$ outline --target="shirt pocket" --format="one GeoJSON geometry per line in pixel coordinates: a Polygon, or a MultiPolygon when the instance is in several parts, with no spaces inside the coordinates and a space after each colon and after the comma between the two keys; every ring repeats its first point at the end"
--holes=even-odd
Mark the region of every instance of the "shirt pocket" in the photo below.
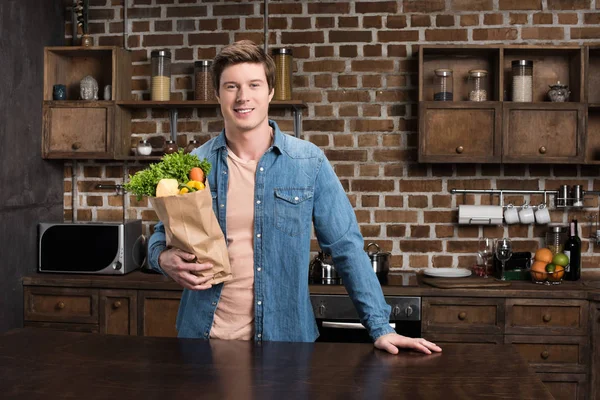
{"type": "Polygon", "coordinates": [[[275,225],[277,229],[291,236],[297,236],[306,231],[311,226],[312,201],[314,190],[306,188],[285,188],[279,189],[275,188],[275,202],[274,213],[275,225]]]}

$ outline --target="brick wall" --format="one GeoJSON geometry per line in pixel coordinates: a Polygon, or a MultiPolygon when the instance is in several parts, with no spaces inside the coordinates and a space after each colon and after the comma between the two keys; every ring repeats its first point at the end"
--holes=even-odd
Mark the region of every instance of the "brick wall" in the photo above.
{"type": "MultiPolygon", "coordinates": [[[[394,268],[422,268],[430,266],[470,266],[474,260],[478,236],[513,237],[516,251],[533,251],[542,243],[546,227],[518,225],[499,227],[457,226],[458,204],[489,204],[490,196],[449,194],[451,188],[555,189],[561,184],[582,184],[586,190],[600,190],[597,166],[418,164],[417,159],[417,45],[425,43],[477,44],[500,43],[557,44],[586,44],[600,41],[600,0],[409,0],[387,1],[303,1],[269,1],[269,46],[294,48],[294,98],[305,101],[308,107],[303,113],[303,137],[325,150],[350,198],[366,241],[377,241],[384,250],[391,251],[394,268]]],[[[133,54],[133,97],[139,99],[149,99],[150,51],[167,47],[173,54],[173,99],[193,99],[193,60],[212,58],[223,45],[247,38],[263,44],[263,1],[129,0],[127,43],[133,54]]],[[[140,202],[109,190],[95,190],[96,183],[115,184],[144,165],[136,163],[90,162],[67,163],[65,170],[65,219],[71,219],[75,208],[77,220],[118,220],[123,217],[144,219],[148,234],[157,218],[146,200],[140,202]]],[[[90,0],[90,28],[97,45],[123,45],[123,0],[90,0]]],[[[178,132],[180,145],[194,137],[204,142],[223,128],[218,110],[179,110],[178,132]]],[[[159,147],[170,133],[168,113],[158,110],[135,110],[132,126],[133,144],[143,136],[159,147]]],[[[574,214],[582,226],[583,264],[586,271],[599,267],[600,251],[588,238],[591,226],[586,217],[597,214],[598,199],[590,199],[585,210],[577,212],[552,211],[552,222],[566,224],[574,214]]],[[[284,130],[292,132],[293,120],[289,111],[275,109],[272,116],[284,130]]],[[[526,200],[539,204],[539,196],[510,196],[506,200],[521,204],[526,200]]],[[[72,27],[65,26],[67,39],[72,27]]]]}

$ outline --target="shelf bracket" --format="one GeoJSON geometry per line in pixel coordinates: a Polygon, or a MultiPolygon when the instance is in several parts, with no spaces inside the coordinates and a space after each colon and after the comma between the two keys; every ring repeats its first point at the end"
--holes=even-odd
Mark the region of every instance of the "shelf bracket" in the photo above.
{"type": "Polygon", "coordinates": [[[296,106],[292,106],[292,110],[294,121],[294,135],[296,138],[300,138],[301,122],[301,108],[300,108],[296,106]]]}
{"type": "Polygon", "coordinates": [[[176,144],[177,142],[177,128],[178,112],[177,108],[170,108],[169,111],[170,120],[171,138],[176,144]]]}

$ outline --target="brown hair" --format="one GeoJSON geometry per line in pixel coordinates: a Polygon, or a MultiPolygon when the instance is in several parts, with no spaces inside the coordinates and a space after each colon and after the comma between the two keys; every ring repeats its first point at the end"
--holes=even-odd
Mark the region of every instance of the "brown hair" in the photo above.
{"type": "Polygon", "coordinates": [[[223,72],[228,66],[244,63],[258,63],[263,64],[265,71],[269,92],[275,87],[275,72],[276,68],[273,59],[261,48],[253,42],[249,40],[241,40],[225,47],[221,51],[214,59],[212,65],[212,77],[215,90],[219,94],[220,84],[220,79],[223,72]]]}

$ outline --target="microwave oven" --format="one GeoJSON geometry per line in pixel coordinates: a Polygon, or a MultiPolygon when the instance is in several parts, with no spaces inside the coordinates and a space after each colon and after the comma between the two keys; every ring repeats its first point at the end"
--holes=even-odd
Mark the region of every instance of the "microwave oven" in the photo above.
{"type": "Polygon", "coordinates": [[[145,239],[142,233],[141,219],[122,222],[83,222],[79,223],[57,222],[44,222],[38,224],[38,272],[119,275],[123,275],[141,267],[144,263],[146,256],[145,239]]]}

